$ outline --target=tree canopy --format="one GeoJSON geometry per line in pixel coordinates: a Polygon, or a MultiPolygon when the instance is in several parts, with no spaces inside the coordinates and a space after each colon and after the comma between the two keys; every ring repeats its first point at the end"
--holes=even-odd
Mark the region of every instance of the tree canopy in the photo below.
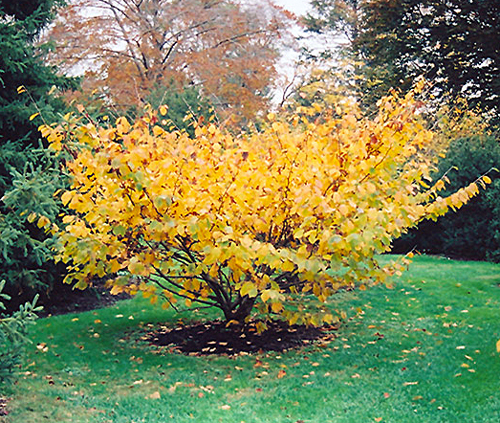
{"type": "Polygon", "coordinates": [[[448,95],[464,97],[473,105],[493,114],[498,111],[500,103],[500,46],[494,42],[500,31],[500,3],[483,0],[377,0],[373,1],[355,0],[312,1],[315,14],[308,19],[310,29],[316,31],[342,31],[351,41],[350,47],[356,58],[364,62],[358,71],[366,78],[360,85],[360,91],[370,92],[375,100],[386,94],[390,87],[408,90],[415,78],[422,75],[434,83],[434,94],[439,97],[448,95]]]}
{"type": "Polygon", "coordinates": [[[85,70],[84,91],[88,93],[96,89],[102,91],[109,102],[123,112],[128,108],[144,104],[151,91],[161,87],[168,88],[174,82],[176,87],[196,86],[215,108],[222,119],[230,118],[245,123],[268,105],[269,88],[276,74],[275,65],[279,38],[286,30],[283,20],[289,18],[266,0],[259,1],[258,5],[242,4],[230,1],[186,0],[181,1],[153,0],[130,1],[122,0],[72,0],[67,8],[61,10],[56,23],[48,36],[57,45],[52,58],[62,69],[76,71],[85,70]]]}

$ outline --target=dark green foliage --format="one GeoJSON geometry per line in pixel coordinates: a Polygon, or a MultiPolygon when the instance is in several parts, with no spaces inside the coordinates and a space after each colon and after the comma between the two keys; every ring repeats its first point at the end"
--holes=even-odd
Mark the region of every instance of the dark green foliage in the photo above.
{"type": "MultiPolygon", "coordinates": [[[[497,171],[488,173],[493,182],[487,189],[471,200],[457,212],[450,212],[436,222],[428,221],[421,222],[418,228],[409,232],[394,243],[394,251],[406,252],[415,247],[422,252],[461,258],[500,261],[500,175],[497,171]]],[[[450,182],[447,188],[447,192],[453,192],[473,181],[493,168],[500,168],[500,145],[494,137],[476,137],[455,140],[451,143],[449,154],[439,162],[439,169],[435,175],[435,179],[441,177],[446,171],[450,182]],[[452,169],[455,165],[459,169],[452,169]]]]}
{"type": "Polygon", "coordinates": [[[29,287],[49,286],[60,279],[61,270],[51,260],[53,240],[37,227],[36,222],[29,222],[28,217],[36,213],[55,219],[59,206],[53,194],[65,184],[58,159],[49,153],[41,142],[37,128],[42,122],[42,117],[48,122],[55,121],[66,107],[62,100],[49,94],[53,85],[62,90],[74,85],[73,81],[56,75],[55,69],[44,64],[43,51],[34,45],[37,35],[53,16],[53,6],[61,1],[43,0],[19,2],[7,0],[0,2],[0,231],[0,278],[9,281],[5,291],[15,295],[29,287]],[[36,112],[41,114],[29,120],[36,112]]]}
{"type": "Polygon", "coordinates": [[[207,121],[214,113],[213,108],[208,100],[202,96],[198,88],[194,86],[189,86],[180,88],[172,81],[171,85],[167,87],[158,87],[151,92],[146,101],[155,109],[162,105],[168,106],[168,111],[165,117],[166,124],[159,123],[168,130],[172,128],[179,130],[186,130],[193,137],[194,131],[192,124],[192,119],[187,118],[188,114],[195,119],[203,119],[207,121]]]}
{"type": "Polygon", "coordinates": [[[21,23],[22,27],[22,32],[26,35],[30,36],[32,39],[38,35],[41,28],[45,27],[53,18],[56,7],[63,5],[66,0],[0,0],[0,16],[2,17],[14,18],[15,21],[21,23]]]}
{"type": "Polygon", "coordinates": [[[11,315],[6,315],[2,313],[6,308],[4,302],[10,300],[10,297],[2,292],[6,281],[1,281],[0,284],[0,383],[7,381],[13,376],[13,372],[15,368],[20,362],[23,352],[24,345],[29,341],[27,337],[27,330],[36,318],[36,312],[40,312],[41,308],[36,306],[37,298],[36,296],[32,302],[27,302],[11,315]]]}
{"type": "Polygon", "coordinates": [[[408,90],[416,77],[423,75],[434,84],[436,97],[459,96],[466,97],[470,105],[478,107],[495,115],[500,106],[500,45],[496,42],[500,29],[500,2],[487,0],[380,0],[368,1],[346,0],[312,1],[317,16],[308,20],[310,30],[337,31],[342,30],[350,39],[350,50],[356,59],[365,62],[357,70],[363,78],[359,84],[359,92],[364,97],[368,106],[387,93],[391,87],[408,90]]]}
{"type": "MultiPolygon", "coordinates": [[[[25,157],[26,161],[20,168],[11,167],[10,172],[11,178],[2,198],[0,221],[0,259],[2,263],[0,274],[2,278],[9,278],[10,283],[7,289],[9,293],[15,294],[29,288],[39,290],[44,287],[49,289],[54,284],[59,281],[64,271],[63,267],[52,262],[53,247],[56,239],[46,235],[44,231],[37,226],[37,219],[30,223],[32,213],[45,216],[55,222],[59,210],[60,204],[54,196],[56,190],[64,187],[65,180],[59,169],[58,161],[55,157],[51,157],[42,147],[38,149],[27,149],[25,157]]],[[[27,296],[32,296],[33,292],[29,292],[27,296]]]]}

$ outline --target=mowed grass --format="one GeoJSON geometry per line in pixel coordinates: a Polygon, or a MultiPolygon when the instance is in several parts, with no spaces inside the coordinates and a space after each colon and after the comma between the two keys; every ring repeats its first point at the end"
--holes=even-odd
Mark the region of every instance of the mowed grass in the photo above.
{"type": "MultiPolygon", "coordinates": [[[[34,344],[30,346],[26,365],[22,369],[19,381],[8,394],[13,397],[6,422],[211,422],[246,423],[263,422],[500,422],[500,355],[496,350],[496,343],[500,338],[500,266],[486,263],[460,262],[437,258],[417,257],[407,273],[396,282],[394,290],[378,287],[365,291],[341,293],[334,298],[331,308],[347,311],[349,318],[339,330],[333,342],[288,352],[230,357],[196,357],[167,352],[158,353],[140,341],[140,331],[158,323],[175,325],[180,316],[151,306],[142,298],[121,302],[113,307],[95,311],[40,319],[32,333],[34,344]]],[[[198,313],[190,318],[201,319],[208,316],[198,313]]],[[[191,315],[182,315],[182,322],[188,322],[191,315]]]]}

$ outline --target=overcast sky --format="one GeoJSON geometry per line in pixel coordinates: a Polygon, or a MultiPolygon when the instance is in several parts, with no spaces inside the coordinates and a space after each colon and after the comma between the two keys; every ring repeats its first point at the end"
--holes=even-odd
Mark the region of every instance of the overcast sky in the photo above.
{"type": "Polygon", "coordinates": [[[309,0],[274,0],[275,3],[289,10],[298,15],[302,15],[306,13],[309,9],[310,5],[309,4],[309,0]]]}

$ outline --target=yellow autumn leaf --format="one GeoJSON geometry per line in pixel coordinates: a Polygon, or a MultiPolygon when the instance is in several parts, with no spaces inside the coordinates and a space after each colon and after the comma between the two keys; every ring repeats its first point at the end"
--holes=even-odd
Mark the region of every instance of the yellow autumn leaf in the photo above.
{"type": "Polygon", "coordinates": [[[153,128],[153,135],[156,137],[162,136],[162,135],[166,134],[165,130],[156,124],[153,128]]]}
{"type": "Polygon", "coordinates": [[[115,285],[111,288],[110,293],[113,295],[117,295],[125,291],[123,286],[115,285]]]}
{"type": "Polygon", "coordinates": [[[110,262],[110,269],[111,273],[115,273],[121,270],[122,266],[117,260],[114,260],[110,262]]]}
{"type": "Polygon", "coordinates": [[[439,191],[440,190],[444,189],[445,188],[445,184],[443,180],[439,180],[435,185],[435,189],[439,191]]]}
{"type": "Polygon", "coordinates": [[[279,302],[274,302],[271,304],[271,308],[273,312],[278,313],[282,311],[283,309],[283,304],[279,302]]]}
{"type": "Polygon", "coordinates": [[[244,283],[241,288],[240,291],[241,296],[245,296],[254,297],[257,295],[257,291],[254,283],[249,281],[248,281],[244,283]]]}
{"type": "Polygon", "coordinates": [[[141,275],[144,273],[145,269],[145,268],[144,264],[139,261],[135,260],[129,263],[128,268],[131,274],[136,275],[141,275]]]}
{"type": "Polygon", "coordinates": [[[270,297],[270,290],[264,290],[261,295],[261,298],[263,302],[267,302],[267,301],[270,297]]]}
{"type": "Polygon", "coordinates": [[[45,216],[41,216],[38,221],[37,224],[38,227],[40,228],[48,226],[51,223],[49,219],[45,216]]]}
{"type": "Polygon", "coordinates": [[[61,199],[61,201],[64,206],[68,205],[68,204],[71,200],[73,196],[73,193],[70,191],[66,191],[62,194],[61,199]]]}
{"type": "Polygon", "coordinates": [[[123,134],[129,132],[131,127],[128,121],[125,117],[121,117],[117,119],[116,124],[116,125],[118,132],[123,134]]]}

